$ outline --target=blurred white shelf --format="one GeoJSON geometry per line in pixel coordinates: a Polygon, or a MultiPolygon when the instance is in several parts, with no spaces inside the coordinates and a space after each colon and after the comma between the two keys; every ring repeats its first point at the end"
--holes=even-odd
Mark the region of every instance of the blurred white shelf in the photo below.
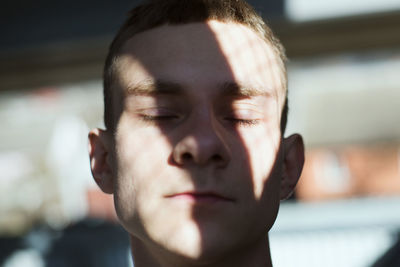
{"type": "Polygon", "coordinates": [[[328,19],[365,14],[369,14],[381,12],[386,12],[400,9],[400,1],[396,0],[354,0],[350,1],[344,0],[326,0],[322,1],[318,0],[285,0],[285,12],[290,19],[297,22],[301,22],[322,19],[328,19]]]}
{"type": "Polygon", "coordinates": [[[325,202],[305,203],[282,203],[278,218],[272,230],[277,233],[290,232],[326,230],[359,228],[366,227],[384,227],[387,229],[400,229],[400,197],[398,197],[377,197],[353,199],[341,200],[325,202]]]}

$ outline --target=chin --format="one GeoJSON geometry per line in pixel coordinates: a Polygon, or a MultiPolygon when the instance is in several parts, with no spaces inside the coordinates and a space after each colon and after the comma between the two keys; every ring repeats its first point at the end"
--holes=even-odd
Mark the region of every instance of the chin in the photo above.
{"type": "MultiPolygon", "coordinates": [[[[218,256],[220,256],[222,251],[226,246],[218,236],[205,235],[205,232],[200,230],[199,226],[194,220],[180,225],[181,226],[174,231],[168,232],[164,232],[162,236],[160,231],[154,231],[155,236],[151,238],[152,242],[165,249],[167,253],[179,258],[182,262],[191,263],[189,262],[206,264],[216,261],[218,256]]],[[[209,232],[216,232],[213,230],[209,232]]]]}
{"type": "Polygon", "coordinates": [[[218,261],[221,256],[226,254],[223,252],[228,252],[235,243],[235,241],[225,238],[228,236],[222,236],[214,233],[217,232],[223,232],[222,229],[217,229],[214,227],[211,229],[200,228],[198,224],[193,222],[182,228],[182,231],[176,236],[170,240],[171,249],[170,251],[176,255],[180,255],[184,261],[206,264],[218,261]]]}
{"type": "Polygon", "coordinates": [[[165,247],[175,254],[180,255],[185,258],[190,259],[198,259],[202,254],[202,240],[200,231],[198,226],[195,223],[191,222],[185,225],[181,225],[178,230],[171,233],[164,233],[168,236],[165,237],[165,247]]]}

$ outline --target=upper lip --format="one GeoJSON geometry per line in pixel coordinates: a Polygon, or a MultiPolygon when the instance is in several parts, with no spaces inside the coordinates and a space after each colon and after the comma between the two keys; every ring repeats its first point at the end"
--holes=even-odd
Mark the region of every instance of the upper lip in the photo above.
{"type": "Polygon", "coordinates": [[[234,201],[234,199],[221,194],[216,192],[210,191],[200,191],[202,192],[196,191],[186,191],[182,192],[168,195],[165,197],[173,197],[181,195],[191,195],[201,197],[212,197],[219,198],[226,201],[234,201]]]}

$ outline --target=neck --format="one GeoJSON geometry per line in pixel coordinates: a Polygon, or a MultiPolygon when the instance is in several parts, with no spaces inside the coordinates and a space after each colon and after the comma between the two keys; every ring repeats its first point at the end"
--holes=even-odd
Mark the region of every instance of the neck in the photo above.
{"type": "Polygon", "coordinates": [[[131,235],[131,247],[134,264],[135,267],[176,267],[174,266],[189,267],[241,267],[255,266],[260,267],[272,267],[268,236],[256,244],[224,256],[216,260],[204,262],[204,261],[199,262],[194,259],[184,259],[177,255],[169,255],[165,257],[159,255],[164,253],[158,253],[161,251],[154,251],[147,246],[139,239],[131,235]]]}

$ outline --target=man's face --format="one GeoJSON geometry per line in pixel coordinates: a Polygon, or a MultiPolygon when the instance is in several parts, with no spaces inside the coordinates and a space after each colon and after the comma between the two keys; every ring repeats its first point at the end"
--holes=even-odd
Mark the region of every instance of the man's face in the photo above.
{"type": "Polygon", "coordinates": [[[253,31],[243,25],[210,21],[206,23],[197,23],[175,26],[163,26],[138,34],[125,43],[117,62],[116,89],[122,97],[116,101],[122,109],[116,128],[113,157],[115,181],[114,190],[117,213],[124,227],[132,234],[149,246],[161,247],[189,258],[207,257],[250,244],[256,240],[265,238],[275,219],[279,203],[280,177],[282,168],[280,122],[280,117],[284,96],[277,63],[271,48],[253,31]]]}

